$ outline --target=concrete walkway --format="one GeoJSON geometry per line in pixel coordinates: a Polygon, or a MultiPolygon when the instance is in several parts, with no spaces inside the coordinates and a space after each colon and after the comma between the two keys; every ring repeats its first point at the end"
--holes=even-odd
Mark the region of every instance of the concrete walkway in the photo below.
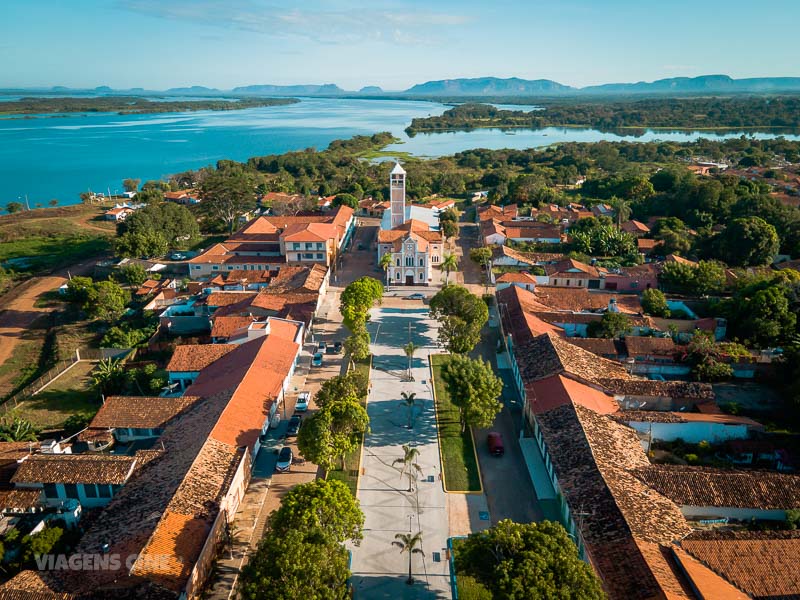
{"type": "Polygon", "coordinates": [[[449,570],[446,558],[446,543],[449,533],[446,496],[441,483],[439,450],[428,363],[428,352],[435,350],[437,323],[428,318],[427,310],[418,300],[373,309],[368,327],[372,336],[373,367],[368,407],[371,431],[365,442],[358,496],[366,518],[363,543],[353,549],[352,580],[355,598],[450,598],[449,570]],[[412,555],[412,569],[416,584],[407,586],[408,556],[392,545],[395,534],[422,531],[422,546],[425,556],[412,555]],[[403,457],[403,444],[416,446],[420,452],[417,461],[422,470],[412,492],[408,492],[409,482],[392,463],[395,459],[403,457]],[[412,366],[413,382],[404,381],[407,363],[402,347],[410,340],[419,346],[412,366]],[[416,393],[417,404],[412,416],[413,428],[408,428],[409,413],[401,400],[401,391],[416,393]]]}

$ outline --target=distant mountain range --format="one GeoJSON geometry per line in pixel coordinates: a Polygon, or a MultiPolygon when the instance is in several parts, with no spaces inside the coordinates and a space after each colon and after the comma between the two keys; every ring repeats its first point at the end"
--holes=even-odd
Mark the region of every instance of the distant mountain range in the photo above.
{"type": "Polygon", "coordinates": [[[283,85],[260,84],[237,87],[227,90],[197,86],[172,88],[160,91],[137,88],[118,90],[105,86],[88,89],[74,89],[61,86],[32,89],[5,89],[0,91],[6,93],[98,94],[133,95],[214,96],[228,95],[243,96],[328,96],[411,97],[442,98],[467,97],[575,97],[609,95],[675,95],[800,92],[800,77],[773,77],[734,79],[726,75],[706,75],[693,78],[680,77],[657,80],[652,82],[622,83],[613,83],[577,88],[546,79],[529,80],[517,78],[462,78],[430,81],[415,85],[404,91],[385,91],[376,86],[366,86],[357,91],[344,90],[335,84],[283,85]]]}

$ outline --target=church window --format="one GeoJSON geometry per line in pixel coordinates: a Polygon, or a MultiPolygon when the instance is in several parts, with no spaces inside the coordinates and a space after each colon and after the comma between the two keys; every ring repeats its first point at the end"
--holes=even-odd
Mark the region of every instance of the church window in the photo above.
{"type": "Polygon", "coordinates": [[[424,266],[424,260],[425,259],[421,258],[419,260],[419,266],[422,267],[424,266]]]}

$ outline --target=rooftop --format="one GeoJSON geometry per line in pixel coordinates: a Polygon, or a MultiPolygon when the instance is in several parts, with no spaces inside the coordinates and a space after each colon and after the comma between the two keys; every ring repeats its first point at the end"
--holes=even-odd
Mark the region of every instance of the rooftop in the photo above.
{"type": "Polygon", "coordinates": [[[126,456],[105,455],[41,454],[30,456],[21,464],[12,479],[14,484],[47,483],[60,483],[71,484],[86,483],[122,485],[131,474],[136,461],[136,457],[126,456]]]}
{"type": "Polygon", "coordinates": [[[172,356],[166,368],[170,372],[199,372],[207,367],[236,348],[236,346],[227,344],[185,344],[176,346],[172,356]]]}
{"type": "Polygon", "coordinates": [[[140,397],[112,396],[107,398],[102,406],[89,425],[89,429],[138,428],[164,428],[167,423],[200,399],[195,396],[171,397],[140,397]]]}
{"type": "Polygon", "coordinates": [[[706,383],[682,381],[661,381],[633,378],[601,378],[596,381],[616,395],[629,396],[661,397],[679,399],[710,400],[715,398],[712,386],[706,383]]]}

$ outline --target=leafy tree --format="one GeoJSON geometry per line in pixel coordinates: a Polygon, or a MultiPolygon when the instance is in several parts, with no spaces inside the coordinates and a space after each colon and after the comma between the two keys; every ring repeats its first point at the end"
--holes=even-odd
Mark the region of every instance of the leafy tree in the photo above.
{"type": "Polygon", "coordinates": [[[227,225],[230,234],[232,234],[242,216],[254,208],[256,204],[255,192],[256,182],[253,173],[234,163],[223,168],[219,168],[206,176],[200,186],[202,197],[201,209],[204,214],[213,219],[217,219],[227,225]]]}
{"type": "Polygon", "coordinates": [[[691,364],[691,374],[694,380],[709,382],[720,381],[731,378],[734,374],[731,366],[722,361],[721,348],[715,341],[712,332],[701,331],[697,330],[693,336],[687,348],[686,361],[691,364]]]}
{"type": "Polygon", "coordinates": [[[466,356],[456,354],[450,357],[442,370],[442,377],[447,387],[452,402],[459,410],[462,433],[468,427],[487,427],[492,424],[496,415],[502,408],[502,404],[498,400],[503,388],[502,380],[495,375],[489,363],[479,359],[472,359],[466,356]]]}
{"type": "Polygon", "coordinates": [[[694,279],[692,287],[694,293],[700,295],[706,295],[718,292],[722,290],[725,284],[726,278],[724,266],[716,261],[710,261],[700,260],[694,271],[694,279]]]}
{"type": "Polygon", "coordinates": [[[267,533],[262,539],[258,548],[242,571],[239,582],[238,593],[245,600],[344,600],[349,598],[347,582],[350,576],[348,551],[340,544],[322,541],[307,532],[292,529],[281,535],[267,533]]]}
{"type": "Polygon", "coordinates": [[[63,425],[64,435],[67,437],[71,436],[81,431],[86,428],[92,419],[91,415],[83,413],[78,413],[72,415],[65,420],[63,425]]]}
{"type": "Polygon", "coordinates": [[[162,232],[155,231],[148,231],[144,232],[128,232],[120,236],[114,240],[114,250],[116,255],[129,258],[140,257],[160,257],[165,255],[169,249],[169,242],[162,232]]]}
{"type": "Polygon", "coordinates": [[[123,278],[130,286],[139,287],[147,280],[147,272],[142,265],[134,263],[123,265],[120,271],[123,278]]]}
{"type": "Polygon", "coordinates": [[[37,431],[34,425],[29,421],[21,417],[13,411],[4,414],[0,419],[0,440],[7,442],[37,441],[37,431]]]}
{"type": "Polygon", "coordinates": [[[370,341],[370,337],[366,327],[362,325],[347,338],[344,343],[345,351],[349,354],[351,361],[358,361],[366,359],[370,353],[369,347],[370,341]]]}
{"type": "Polygon", "coordinates": [[[89,290],[87,300],[83,308],[91,317],[111,320],[119,318],[124,312],[127,304],[130,300],[129,293],[113,281],[102,281],[95,282],[89,290]]]}
{"type": "Polygon", "coordinates": [[[358,200],[355,196],[351,194],[344,193],[342,194],[337,194],[331,203],[332,207],[347,206],[354,210],[358,210],[358,200]]]}
{"type": "Polygon", "coordinates": [[[727,264],[735,266],[743,266],[762,265],[770,263],[779,249],[780,241],[775,227],[758,217],[736,218],[728,224],[724,231],[715,238],[717,254],[727,264]]]}
{"type": "Polygon", "coordinates": [[[455,564],[459,577],[463,574],[471,576],[491,591],[493,597],[514,600],[525,600],[529,598],[556,598],[581,600],[604,599],[605,595],[599,581],[590,566],[579,558],[577,549],[562,526],[556,522],[519,523],[503,520],[494,527],[470,535],[456,547],[455,564]]]}
{"type": "Polygon", "coordinates": [[[92,373],[92,381],[95,388],[105,395],[110,395],[119,391],[124,379],[124,373],[122,363],[119,359],[108,359],[99,360],[98,364],[92,373]]]}
{"type": "Polygon", "coordinates": [[[68,302],[82,305],[88,300],[89,294],[89,290],[93,287],[94,283],[90,277],[74,276],[76,277],[71,277],[67,283],[67,290],[65,296],[68,302]]]}
{"type": "Polygon", "coordinates": [[[455,238],[458,233],[458,227],[456,223],[451,221],[442,221],[440,224],[440,228],[443,235],[446,239],[451,238],[455,238]]]}
{"type": "Polygon", "coordinates": [[[632,213],[632,209],[630,201],[620,198],[612,197],[610,202],[615,211],[617,220],[617,225],[619,226],[624,222],[628,221],[632,213]]]}
{"type": "Polygon", "coordinates": [[[337,480],[316,479],[310,482],[294,486],[282,499],[280,508],[270,516],[271,534],[282,536],[293,530],[302,531],[319,531],[327,542],[340,543],[347,541],[358,544],[363,537],[364,513],[359,509],[359,504],[346,484],[337,480]]]}
{"type": "Polygon", "coordinates": [[[14,214],[22,211],[24,207],[22,203],[18,202],[9,202],[6,206],[6,211],[10,214],[14,214]]]}
{"type": "Polygon", "coordinates": [[[739,297],[735,299],[736,305],[735,313],[732,325],[737,334],[744,339],[747,339],[760,346],[774,345],[791,336],[795,331],[797,323],[797,315],[791,310],[785,289],[781,286],[774,285],[757,291],[749,297],[739,297]]]}
{"type": "Polygon", "coordinates": [[[448,208],[448,209],[440,213],[439,218],[440,225],[446,222],[457,223],[458,219],[458,213],[452,208],[448,208]]]}
{"type": "Polygon", "coordinates": [[[363,398],[367,396],[369,382],[368,377],[356,370],[351,370],[347,374],[335,376],[323,382],[314,399],[318,408],[323,409],[329,404],[347,396],[354,396],[359,398],[363,398]]]}
{"type": "Polygon", "coordinates": [[[129,192],[133,192],[137,191],[140,183],[141,183],[141,179],[137,178],[128,178],[124,179],[122,183],[125,191],[129,192]]]}
{"type": "Polygon", "coordinates": [[[654,289],[648,289],[643,292],[641,299],[642,306],[645,313],[657,317],[669,317],[670,313],[665,295],[660,290],[654,289]]]}
{"type": "Polygon", "coordinates": [[[630,320],[628,316],[622,313],[606,312],[599,321],[591,321],[587,327],[587,336],[594,338],[598,337],[603,338],[615,338],[630,331],[631,329],[630,320]]]}
{"type": "Polygon", "coordinates": [[[488,320],[488,309],[484,301],[461,286],[447,285],[430,300],[430,313],[433,318],[439,321],[439,340],[450,352],[462,354],[471,351],[480,340],[480,333],[482,328],[488,320]]]}
{"type": "Polygon", "coordinates": [[[443,260],[441,264],[441,268],[445,271],[445,287],[448,283],[449,277],[450,272],[458,268],[458,260],[455,254],[449,253],[443,256],[443,260]]]}
{"type": "Polygon", "coordinates": [[[489,248],[485,247],[478,247],[470,250],[470,257],[472,261],[481,266],[484,267],[491,261],[492,257],[492,252],[489,248]]]}
{"type": "Polygon", "coordinates": [[[199,228],[196,219],[189,209],[184,206],[171,202],[160,202],[150,203],[145,207],[136,211],[125,220],[117,225],[117,235],[123,235],[129,233],[139,233],[144,235],[161,234],[170,246],[178,246],[183,247],[199,237],[199,228]]]}
{"type": "Polygon", "coordinates": [[[366,411],[355,396],[349,396],[330,403],[306,420],[298,435],[298,448],[305,457],[327,470],[331,468],[334,460],[339,457],[341,461],[341,468],[344,469],[345,454],[357,447],[359,436],[366,432],[369,426],[369,418],[366,411]]]}
{"type": "Polygon", "coordinates": [[[342,293],[340,299],[340,310],[345,326],[354,333],[366,324],[369,309],[376,303],[380,303],[383,295],[383,285],[377,280],[368,276],[364,276],[348,285],[342,293]]]}
{"type": "Polygon", "coordinates": [[[407,585],[414,585],[414,580],[412,574],[412,558],[414,554],[421,554],[424,558],[425,552],[419,547],[422,542],[422,532],[414,534],[408,533],[399,533],[395,535],[395,541],[392,542],[392,545],[399,547],[401,554],[408,553],[408,577],[406,581],[407,585]]]}
{"type": "Polygon", "coordinates": [[[49,554],[57,545],[64,533],[64,529],[54,526],[47,526],[39,532],[35,534],[29,534],[23,537],[21,541],[21,562],[24,564],[29,564],[33,562],[35,557],[40,555],[49,554]]]}

